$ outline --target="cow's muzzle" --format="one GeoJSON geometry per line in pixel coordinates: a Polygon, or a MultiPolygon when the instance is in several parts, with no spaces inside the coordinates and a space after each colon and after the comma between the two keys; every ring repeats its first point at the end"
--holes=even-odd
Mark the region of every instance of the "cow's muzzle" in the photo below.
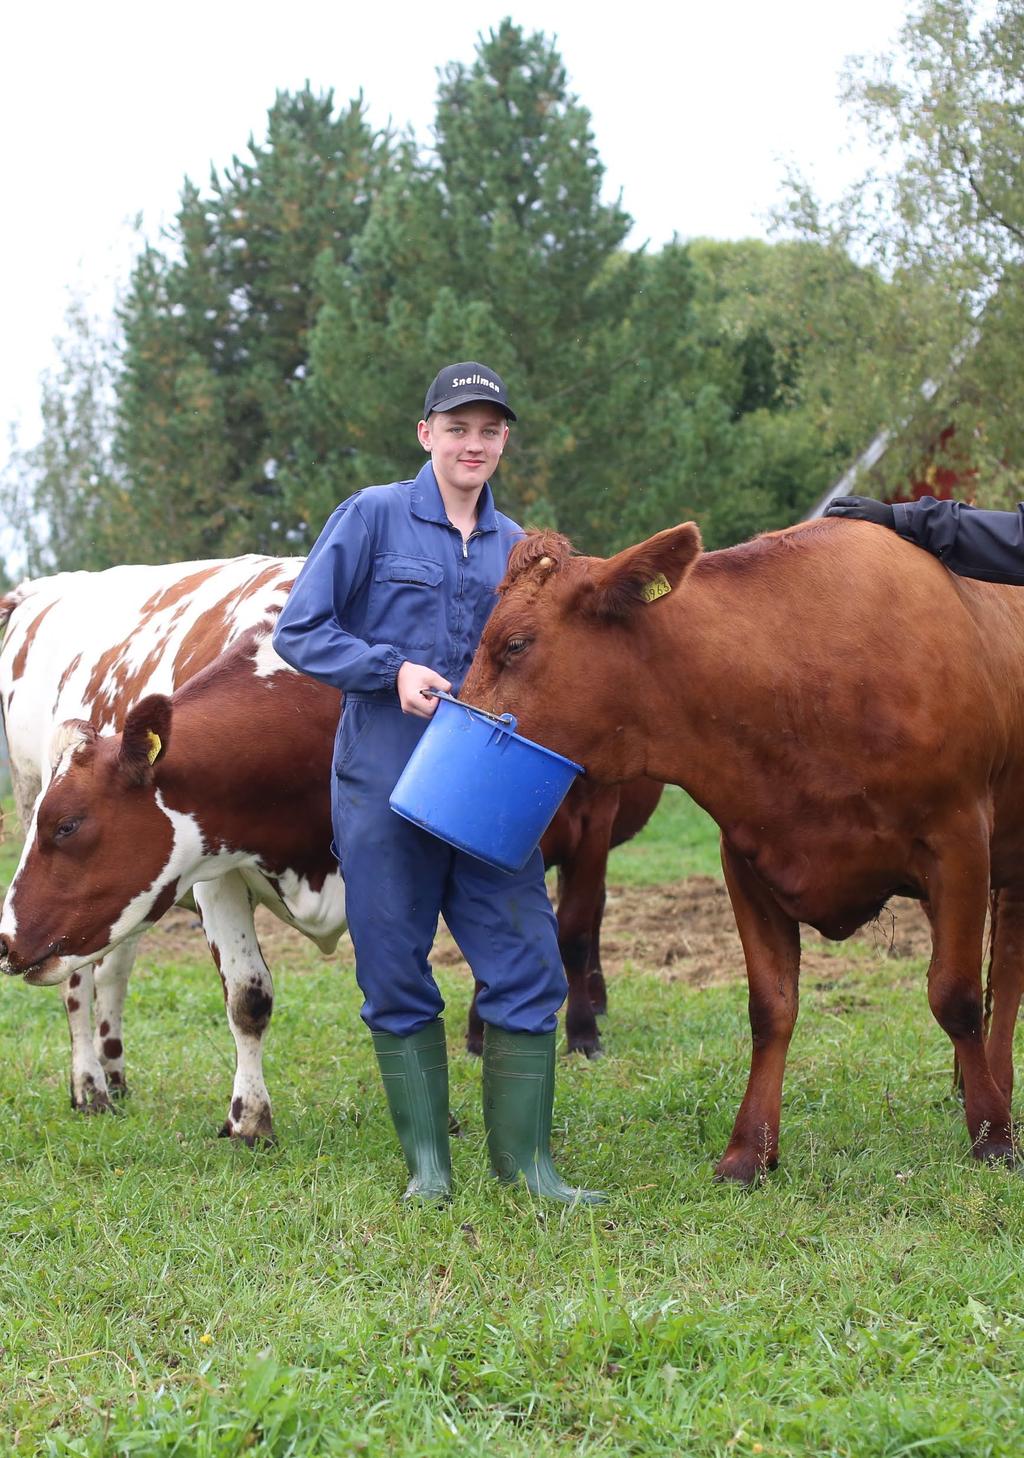
{"type": "Polygon", "coordinates": [[[20,976],[30,985],[49,985],[61,981],[66,974],[61,962],[61,941],[56,941],[49,946],[42,956],[26,963],[19,956],[16,947],[8,936],[0,934],[0,972],[7,976],[20,976]]]}

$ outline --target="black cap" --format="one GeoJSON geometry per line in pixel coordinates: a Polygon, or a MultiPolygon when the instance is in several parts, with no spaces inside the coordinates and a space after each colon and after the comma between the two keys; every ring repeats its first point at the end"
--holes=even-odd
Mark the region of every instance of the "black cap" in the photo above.
{"type": "Polygon", "coordinates": [[[477,361],[464,361],[445,366],[437,374],[427,391],[424,404],[424,420],[433,412],[445,412],[472,402],[487,402],[496,405],[511,421],[518,419],[508,404],[504,382],[494,370],[477,361]]]}

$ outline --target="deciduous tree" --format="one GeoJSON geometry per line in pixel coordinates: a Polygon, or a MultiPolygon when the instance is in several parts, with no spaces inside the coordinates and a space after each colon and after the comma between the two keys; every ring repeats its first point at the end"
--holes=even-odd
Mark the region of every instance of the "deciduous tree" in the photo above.
{"type": "MultiPolygon", "coordinates": [[[[873,260],[891,281],[889,310],[871,348],[861,382],[874,371],[889,392],[888,424],[898,435],[885,463],[890,485],[897,490],[930,434],[953,425],[952,448],[960,468],[975,467],[977,499],[992,504],[1018,498],[1024,485],[1024,376],[1021,341],[1024,336],[1024,129],[1020,123],[1024,101],[1024,12],[1018,0],[923,0],[907,15],[896,54],[856,62],[847,75],[845,93],[850,109],[865,123],[881,162],[834,210],[822,209],[804,186],[794,189],[792,214],[805,233],[873,260]]],[[[858,341],[855,327],[847,332],[851,347],[858,341]]]]}

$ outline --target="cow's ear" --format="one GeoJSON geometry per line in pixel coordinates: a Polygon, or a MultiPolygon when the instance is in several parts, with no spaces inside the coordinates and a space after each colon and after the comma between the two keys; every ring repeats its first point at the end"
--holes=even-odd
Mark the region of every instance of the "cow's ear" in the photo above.
{"type": "Polygon", "coordinates": [[[118,761],[119,767],[132,784],[144,784],[151,778],[153,765],[167,752],[170,739],[172,707],[170,698],[164,695],[151,695],[139,702],[129,713],[125,721],[118,761]]]}
{"type": "Polygon", "coordinates": [[[626,621],[638,610],[676,589],[702,550],[700,533],[696,523],[688,522],[668,529],[619,553],[596,566],[588,578],[587,589],[581,598],[580,607],[589,615],[607,620],[626,621]]]}
{"type": "Polygon", "coordinates": [[[86,721],[79,719],[72,719],[63,722],[57,726],[51,739],[49,755],[51,770],[55,772],[67,752],[72,752],[86,744],[94,743],[98,736],[95,728],[86,721]]]}

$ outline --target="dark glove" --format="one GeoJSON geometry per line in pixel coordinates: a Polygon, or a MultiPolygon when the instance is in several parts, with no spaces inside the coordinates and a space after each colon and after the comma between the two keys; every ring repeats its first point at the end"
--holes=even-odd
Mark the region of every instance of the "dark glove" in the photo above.
{"type": "Polygon", "coordinates": [[[859,496],[836,497],[828,506],[824,512],[825,516],[843,517],[863,520],[884,526],[890,529],[895,529],[895,515],[892,505],[871,498],[859,496]]]}

